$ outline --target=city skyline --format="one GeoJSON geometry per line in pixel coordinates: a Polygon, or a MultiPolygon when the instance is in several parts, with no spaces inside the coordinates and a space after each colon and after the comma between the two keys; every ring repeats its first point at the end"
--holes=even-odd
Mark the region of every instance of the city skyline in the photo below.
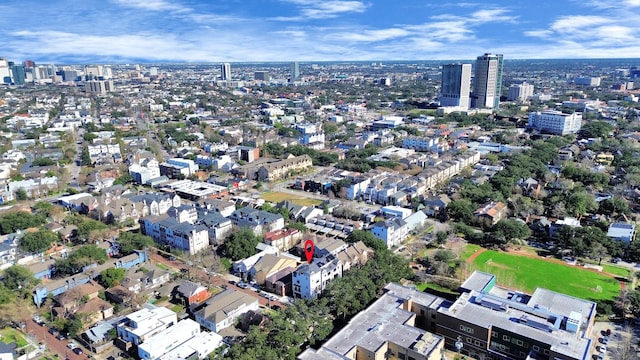
{"type": "Polygon", "coordinates": [[[0,7],[4,20],[0,26],[6,37],[0,47],[0,56],[18,61],[31,58],[37,62],[79,63],[168,62],[254,62],[470,59],[485,52],[505,54],[506,59],[611,58],[640,58],[640,38],[633,35],[640,31],[640,0],[625,0],[612,4],[604,0],[574,1],[539,1],[533,7],[525,1],[465,2],[447,2],[408,0],[400,3],[389,0],[370,2],[355,0],[330,0],[319,2],[310,0],[228,1],[164,0],[89,0],[79,3],[66,0],[53,0],[45,4],[35,0],[10,0],[0,7]]]}

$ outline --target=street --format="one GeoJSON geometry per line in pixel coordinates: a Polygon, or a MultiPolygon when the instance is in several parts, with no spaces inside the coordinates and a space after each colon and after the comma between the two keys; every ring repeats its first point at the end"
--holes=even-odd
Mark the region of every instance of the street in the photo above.
{"type": "Polygon", "coordinates": [[[59,359],[82,360],[87,358],[86,356],[87,350],[83,348],[85,354],[79,355],[75,354],[71,349],[67,348],[67,344],[72,340],[59,340],[53,335],[48,332],[49,327],[37,325],[32,319],[25,320],[25,332],[32,335],[36,340],[43,344],[52,352],[58,355],[59,359]]]}

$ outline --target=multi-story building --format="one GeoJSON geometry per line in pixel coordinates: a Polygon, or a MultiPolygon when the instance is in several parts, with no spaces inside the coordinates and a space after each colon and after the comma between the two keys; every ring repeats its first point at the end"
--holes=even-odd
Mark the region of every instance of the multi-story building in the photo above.
{"type": "Polygon", "coordinates": [[[453,349],[457,340],[462,342],[461,353],[473,358],[508,359],[522,360],[529,359],[543,359],[584,360],[591,359],[591,350],[594,342],[590,337],[596,314],[596,306],[594,302],[576,298],[538,287],[531,295],[514,290],[503,288],[496,285],[497,278],[493,275],[476,271],[462,284],[460,297],[453,303],[443,303],[436,312],[436,332],[445,338],[445,344],[453,349]]]}
{"type": "Polygon", "coordinates": [[[582,122],[582,114],[576,112],[568,114],[559,111],[549,110],[541,112],[532,112],[529,114],[528,127],[541,132],[559,135],[564,135],[576,133],[580,131],[582,122]]]}
{"type": "Polygon", "coordinates": [[[248,294],[238,291],[232,289],[228,289],[221,293],[216,295],[205,302],[205,304],[196,309],[194,313],[194,317],[197,323],[213,332],[218,332],[225,328],[233,325],[238,317],[249,311],[258,311],[259,307],[259,303],[257,298],[248,294]]]}
{"type": "Polygon", "coordinates": [[[301,145],[314,148],[314,149],[319,150],[324,149],[325,141],[325,134],[322,128],[322,123],[304,123],[302,124],[296,124],[296,128],[301,134],[299,141],[301,145]]]}
{"type": "Polygon", "coordinates": [[[427,137],[409,136],[411,137],[404,138],[402,144],[403,148],[413,149],[417,151],[437,151],[438,147],[439,139],[435,137],[427,137]]]}
{"type": "Polygon", "coordinates": [[[303,155],[270,163],[264,164],[258,168],[256,175],[258,181],[274,181],[286,178],[295,173],[312,167],[312,160],[310,156],[305,154],[303,155]]]}
{"type": "Polygon", "coordinates": [[[180,207],[182,203],[181,199],[178,195],[167,193],[144,193],[146,194],[134,195],[125,195],[122,197],[126,197],[134,203],[142,203],[143,206],[141,211],[143,216],[156,216],[166,214],[171,207],[180,207]]]}
{"type": "Polygon", "coordinates": [[[225,63],[221,64],[221,80],[229,82],[230,80],[231,82],[231,68],[229,63],[225,63]]]}
{"type": "Polygon", "coordinates": [[[498,108],[501,94],[503,59],[503,54],[492,54],[487,53],[478,57],[476,61],[474,84],[474,90],[472,98],[472,107],[479,108],[498,108]]]}
{"type": "Polygon", "coordinates": [[[574,79],[574,83],[577,85],[596,87],[600,86],[601,81],[601,77],[578,77],[574,79]]]}
{"type": "Polygon", "coordinates": [[[128,169],[133,181],[139,184],[146,184],[150,180],[161,176],[160,172],[159,163],[154,159],[149,159],[151,160],[143,161],[140,163],[134,163],[130,165],[128,169]]]}
{"type": "Polygon", "coordinates": [[[514,84],[509,87],[508,91],[507,100],[512,101],[524,102],[534,95],[534,84],[528,84],[526,81],[520,84],[514,84]]]}
{"type": "Polygon", "coordinates": [[[271,80],[269,72],[265,71],[255,71],[254,74],[254,80],[258,81],[262,81],[267,82],[271,80]]]}
{"type": "Polygon", "coordinates": [[[186,251],[190,254],[193,255],[209,246],[209,232],[206,226],[199,224],[193,224],[186,222],[181,223],[174,218],[167,215],[161,215],[145,218],[140,221],[141,229],[143,234],[151,237],[159,244],[186,251]]]}
{"type": "Polygon", "coordinates": [[[259,159],[260,149],[256,147],[242,146],[240,146],[236,149],[238,150],[237,159],[249,163],[253,162],[259,159]]]}
{"type": "Polygon", "coordinates": [[[329,281],[342,276],[342,267],[338,259],[332,255],[327,255],[320,258],[313,258],[311,263],[300,265],[292,274],[292,282],[293,294],[295,298],[312,299],[317,297],[326,287],[329,281]]]}
{"type": "Polygon", "coordinates": [[[84,82],[85,90],[87,93],[94,94],[100,94],[102,95],[115,90],[114,84],[112,80],[91,80],[84,82]]]}
{"type": "Polygon", "coordinates": [[[234,226],[251,228],[256,234],[260,234],[263,232],[269,232],[278,230],[284,228],[284,218],[279,214],[274,214],[266,211],[248,207],[243,207],[233,212],[229,217],[234,226]]]}
{"type": "Polygon", "coordinates": [[[117,335],[124,342],[139,345],[145,342],[146,340],[172,326],[177,324],[177,314],[166,307],[157,307],[150,309],[146,307],[126,316],[123,322],[116,327],[117,335]]]}
{"type": "Polygon", "coordinates": [[[441,360],[443,355],[444,338],[431,332],[425,330],[427,321],[431,322],[431,315],[435,316],[435,309],[444,300],[435,296],[396,284],[392,283],[385,287],[385,293],[369,307],[359,313],[341,330],[326,342],[317,350],[309,348],[297,357],[301,360],[381,359],[441,360]]]}
{"type": "Polygon", "coordinates": [[[374,236],[378,237],[386,243],[388,248],[393,248],[391,247],[398,246],[408,235],[408,227],[405,221],[401,218],[393,217],[395,218],[386,219],[385,221],[381,221],[374,224],[371,230],[374,236]]]}
{"type": "Polygon", "coordinates": [[[300,77],[299,63],[297,62],[292,62],[290,66],[291,74],[290,73],[291,78],[290,81],[293,82],[296,80],[298,80],[300,77]]]}
{"type": "Polygon", "coordinates": [[[186,342],[200,333],[200,325],[196,322],[190,319],[185,319],[168,328],[160,333],[150,338],[138,346],[138,356],[144,360],[157,360],[162,356],[186,342]]]}
{"type": "Polygon", "coordinates": [[[468,108],[470,104],[471,68],[472,68],[471,64],[445,64],[442,69],[442,83],[440,97],[440,106],[451,106],[460,107],[464,109],[468,108]]]}

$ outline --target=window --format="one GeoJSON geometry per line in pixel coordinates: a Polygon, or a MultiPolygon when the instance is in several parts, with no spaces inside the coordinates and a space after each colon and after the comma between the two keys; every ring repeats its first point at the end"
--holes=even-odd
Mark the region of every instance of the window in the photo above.
{"type": "Polygon", "coordinates": [[[510,337],[507,335],[503,335],[503,340],[509,342],[510,342],[510,337]]]}
{"type": "Polygon", "coordinates": [[[469,334],[473,334],[474,333],[474,329],[463,325],[460,325],[460,330],[469,334]]]}
{"type": "Polygon", "coordinates": [[[537,352],[541,351],[540,350],[539,346],[535,345],[533,345],[533,351],[537,352]]]}

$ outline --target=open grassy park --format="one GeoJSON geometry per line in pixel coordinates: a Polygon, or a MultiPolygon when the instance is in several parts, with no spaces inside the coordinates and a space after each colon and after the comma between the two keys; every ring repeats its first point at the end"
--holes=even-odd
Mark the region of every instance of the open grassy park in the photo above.
{"type": "MultiPolygon", "coordinates": [[[[620,280],[604,274],[578,267],[531,257],[515,254],[490,250],[480,253],[469,265],[469,271],[478,270],[494,274],[497,276],[498,283],[504,286],[531,292],[540,287],[581,298],[595,300],[610,300],[618,296],[620,289],[620,280]]],[[[615,275],[621,276],[624,280],[624,271],[617,269],[615,275]]],[[[470,257],[474,251],[466,251],[460,255],[470,257]]]]}
{"type": "Polygon", "coordinates": [[[282,192],[266,192],[261,195],[262,199],[269,202],[277,203],[286,200],[290,201],[298,205],[305,206],[309,206],[322,204],[320,200],[314,199],[282,192]]]}

